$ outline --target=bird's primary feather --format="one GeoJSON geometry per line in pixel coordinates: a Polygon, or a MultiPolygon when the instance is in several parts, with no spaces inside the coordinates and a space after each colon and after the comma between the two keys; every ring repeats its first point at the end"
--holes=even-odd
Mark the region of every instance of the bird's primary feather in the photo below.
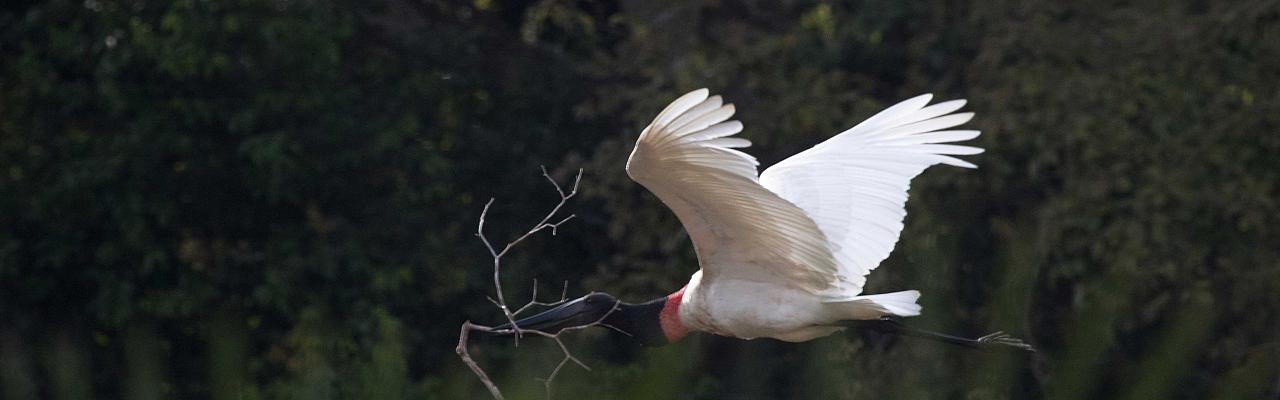
{"type": "Polygon", "coordinates": [[[941,163],[964,167],[975,167],[970,163],[948,156],[981,153],[981,148],[944,144],[978,137],[979,131],[938,131],[965,123],[972,118],[972,113],[950,114],[966,104],[962,99],[926,106],[932,96],[927,94],[904,101],[877,114],[858,125],[775,165],[762,173],[760,179],[762,185],[795,204],[809,215],[824,233],[840,271],[834,290],[823,293],[825,297],[835,300],[848,300],[860,294],[867,274],[878,266],[892,251],[902,230],[910,181],[931,165],[941,163]]]}

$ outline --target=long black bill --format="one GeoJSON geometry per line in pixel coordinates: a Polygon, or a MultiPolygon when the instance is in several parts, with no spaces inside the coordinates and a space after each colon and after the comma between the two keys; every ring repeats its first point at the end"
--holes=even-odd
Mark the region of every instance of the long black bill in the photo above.
{"type": "MultiPolygon", "coordinates": [[[[560,305],[556,307],[528,317],[517,320],[515,324],[522,330],[535,330],[554,334],[564,329],[585,326],[598,322],[608,315],[619,303],[612,296],[602,293],[593,293],[583,297],[560,305]]],[[[512,324],[508,323],[494,327],[494,333],[508,334],[513,332],[512,324]]]]}

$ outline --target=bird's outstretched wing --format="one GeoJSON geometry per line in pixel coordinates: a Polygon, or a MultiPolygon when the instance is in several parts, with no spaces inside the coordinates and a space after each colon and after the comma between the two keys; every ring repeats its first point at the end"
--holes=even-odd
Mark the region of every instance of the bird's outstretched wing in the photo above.
{"type": "Polygon", "coordinates": [[[836,259],[841,279],[831,297],[850,297],[860,294],[867,274],[874,269],[890,254],[902,231],[910,181],[928,167],[939,163],[974,169],[974,164],[949,156],[982,153],[982,148],[945,144],[972,139],[980,134],[975,130],[940,130],[963,124],[972,118],[972,113],[953,113],[965,104],[965,100],[955,100],[926,106],[933,96],[927,94],[901,102],[812,148],[797,154],[769,168],[760,175],[760,183],[805,211],[823,232],[836,259]]]}
{"type": "Polygon", "coordinates": [[[752,156],[733,149],[750,146],[750,141],[732,136],[743,129],[739,121],[727,121],[735,111],[733,105],[725,105],[719,96],[708,97],[707,89],[699,89],[682,96],[665,108],[641,134],[627,164],[628,174],[656,195],[676,214],[693,242],[705,279],[724,277],[765,281],[775,281],[813,292],[829,291],[838,272],[835,260],[820,229],[800,208],[760,185],[757,173],[757,162],[752,156]]]}

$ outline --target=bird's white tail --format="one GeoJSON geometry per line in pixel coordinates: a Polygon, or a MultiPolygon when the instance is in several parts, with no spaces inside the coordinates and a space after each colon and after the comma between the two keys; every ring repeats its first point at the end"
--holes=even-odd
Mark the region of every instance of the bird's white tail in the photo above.
{"type": "Polygon", "coordinates": [[[858,296],[840,304],[845,304],[846,318],[857,319],[874,319],[888,315],[899,316],[915,316],[920,314],[922,307],[916,302],[920,296],[920,292],[915,290],[871,295],[858,296]]]}

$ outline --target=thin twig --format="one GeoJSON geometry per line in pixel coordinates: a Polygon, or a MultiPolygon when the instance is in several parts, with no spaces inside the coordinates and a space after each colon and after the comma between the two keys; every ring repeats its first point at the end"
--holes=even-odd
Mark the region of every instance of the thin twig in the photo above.
{"type": "Polygon", "coordinates": [[[530,302],[513,312],[514,315],[519,315],[531,307],[536,306],[552,307],[560,305],[568,301],[567,296],[567,288],[568,282],[565,281],[564,289],[559,300],[552,302],[543,302],[537,301],[537,281],[535,278],[530,302]]]}
{"type": "MultiPolygon", "coordinates": [[[[527,332],[551,338],[560,348],[564,357],[546,378],[542,379],[547,400],[552,398],[551,394],[553,382],[565,365],[571,362],[590,372],[591,368],[575,356],[572,353],[562,340],[562,335],[568,332],[576,331],[598,326],[609,326],[602,322],[615,311],[619,308],[620,302],[615,302],[614,306],[607,312],[592,323],[584,325],[565,328],[554,334],[536,330],[527,330],[527,332]]],[[[513,325],[516,330],[521,329],[513,325]]]]}

